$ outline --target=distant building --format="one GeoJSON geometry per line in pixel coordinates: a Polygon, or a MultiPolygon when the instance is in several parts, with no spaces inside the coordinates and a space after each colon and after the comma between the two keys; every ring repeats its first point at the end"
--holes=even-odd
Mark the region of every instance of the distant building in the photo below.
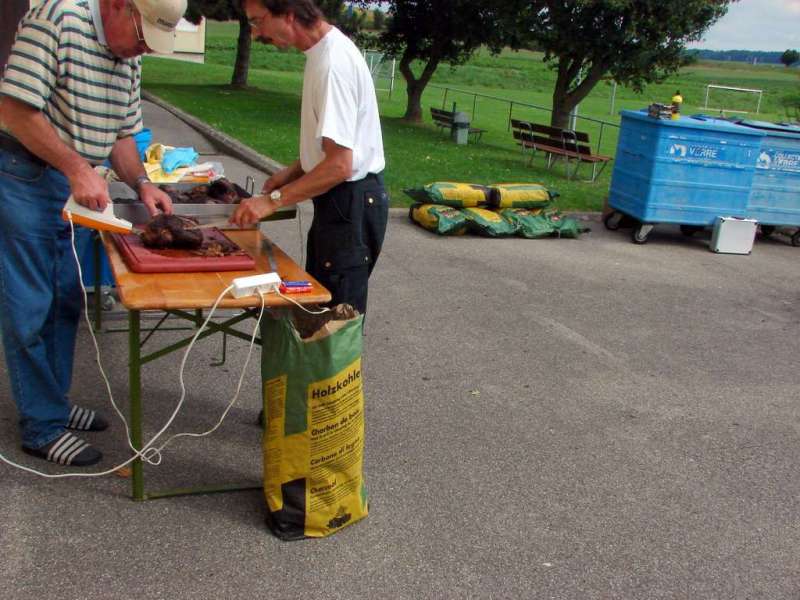
{"type": "MultiPolygon", "coordinates": [[[[10,48],[13,43],[17,25],[24,14],[32,7],[40,4],[43,0],[0,0],[0,72],[5,68],[10,48]]],[[[176,35],[175,54],[171,57],[198,62],[203,62],[205,46],[205,35],[206,29],[204,20],[198,25],[194,25],[182,19],[177,28],[176,35]]]]}

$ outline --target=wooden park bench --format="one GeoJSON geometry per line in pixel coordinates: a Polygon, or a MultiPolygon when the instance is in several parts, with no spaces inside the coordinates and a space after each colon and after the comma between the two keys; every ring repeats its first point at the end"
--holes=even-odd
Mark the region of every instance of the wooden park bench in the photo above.
{"type": "Polygon", "coordinates": [[[587,163],[592,164],[592,175],[590,181],[594,182],[604,169],[612,157],[592,153],[588,133],[563,129],[515,119],[511,119],[511,126],[513,137],[521,147],[524,154],[527,149],[531,150],[530,163],[537,151],[544,153],[547,158],[547,166],[548,170],[559,158],[565,159],[565,171],[568,178],[574,177],[582,164],[587,163]],[[570,172],[570,161],[574,161],[575,167],[570,172]]]}
{"type": "MultiPolygon", "coordinates": [[[[451,131],[453,127],[454,119],[456,112],[455,110],[451,111],[444,110],[431,107],[431,115],[435,126],[437,126],[442,131],[451,131]]],[[[471,127],[469,129],[469,135],[473,137],[473,141],[476,143],[480,141],[482,134],[487,130],[479,128],[471,127]]]]}

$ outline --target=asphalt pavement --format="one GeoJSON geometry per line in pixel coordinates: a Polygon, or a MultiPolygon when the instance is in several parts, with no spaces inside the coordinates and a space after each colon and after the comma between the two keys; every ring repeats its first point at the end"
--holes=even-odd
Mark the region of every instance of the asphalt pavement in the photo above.
{"type": "MultiPolygon", "coordinates": [[[[139,503],[130,500],[130,480],[116,476],[48,481],[0,464],[3,498],[0,504],[0,598],[124,598],[485,599],[795,599],[800,598],[800,438],[799,299],[800,251],[781,236],[758,240],[750,256],[710,253],[707,236],[685,237],[673,226],[657,226],[646,245],[633,245],[624,232],[606,232],[596,214],[586,217],[593,230],[578,240],[442,238],[416,227],[400,209],[392,211],[385,246],[371,281],[364,350],[366,413],[365,471],[370,498],[371,516],[327,539],[286,543],[273,537],[264,524],[265,502],[259,491],[170,498],[139,503]]],[[[201,440],[179,440],[165,451],[162,465],[145,467],[148,488],[260,479],[259,367],[257,358],[247,366],[242,396],[218,432],[201,440]]],[[[225,365],[213,367],[223,352],[218,336],[197,344],[186,364],[188,397],[175,431],[198,431],[212,426],[232,394],[247,353],[247,343],[229,339],[225,365]]],[[[159,428],[179,400],[178,353],[144,367],[145,435],[159,428]]],[[[79,403],[112,415],[85,324],[80,331],[73,396],[79,403]]],[[[164,111],[148,103],[144,116],[157,141],[196,148],[209,156],[220,151],[164,111]]],[[[10,459],[54,473],[60,470],[22,454],[6,375],[0,378],[0,452],[10,459]]],[[[127,407],[127,336],[107,330],[98,337],[116,402],[127,407]]],[[[298,261],[311,210],[304,205],[299,219],[266,224],[263,231],[298,261]]],[[[115,418],[111,431],[86,436],[106,454],[101,467],[114,466],[128,455],[123,425],[115,418]]],[[[228,175],[237,182],[252,174],[259,184],[266,175],[223,155],[228,175]]],[[[124,312],[119,305],[105,316],[108,328],[124,328],[124,312]]],[[[157,333],[160,344],[183,333],[157,333]]]]}

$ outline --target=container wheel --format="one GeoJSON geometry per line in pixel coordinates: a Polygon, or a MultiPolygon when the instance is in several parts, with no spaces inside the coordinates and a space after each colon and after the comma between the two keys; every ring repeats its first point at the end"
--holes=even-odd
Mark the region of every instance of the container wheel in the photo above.
{"type": "Polygon", "coordinates": [[[654,227],[654,224],[640,224],[633,229],[631,237],[633,243],[638,244],[645,244],[647,241],[647,237],[654,227]]]}
{"type": "Polygon", "coordinates": [[[603,218],[603,222],[606,228],[611,231],[615,231],[619,229],[623,218],[623,214],[617,211],[612,211],[603,218]]]}
{"type": "Polygon", "coordinates": [[[800,247],[800,230],[798,230],[798,231],[794,233],[791,239],[792,245],[796,247],[800,247]]]}
{"type": "Polygon", "coordinates": [[[776,226],[772,225],[761,225],[760,228],[761,234],[766,237],[766,236],[770,236],[775,232],[776,228],[776,226]]]}
{"type": "Polygon", "coordinates": [[[681,232],[684,236],[691,237],[700,232],[704,229],[702,226],[681,224],[680,227],[681,232]]]}

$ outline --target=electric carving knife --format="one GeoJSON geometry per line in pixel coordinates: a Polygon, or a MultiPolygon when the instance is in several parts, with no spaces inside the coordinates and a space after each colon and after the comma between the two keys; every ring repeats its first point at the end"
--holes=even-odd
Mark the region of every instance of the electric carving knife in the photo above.
{"type": "Polygon", "coordinates": [[[132,232],[133,226],[131,222],[116,217],[113,210],[113,204],[110,200],[106,207],[102,212],[93,210],[79,204],[75,200],[71,194],[62,211],[62,218],[66,221],[71,221],[76,224],[93,229],[125,234],[132,232]]]}
{"type": "MultiPolygon", "coordinates": [[[[114,214],[113,204],[110,200],[104,211],[96,211],[81,205],[70,195],[62,211],[62,219],[90,228],[118,233],[130,233],[133,228],[132,222],[118,218],[114,214]]],[[[99,166],[94,169],[108,182],[112,174],[111,170],[105,167],[99,166]]]]}

